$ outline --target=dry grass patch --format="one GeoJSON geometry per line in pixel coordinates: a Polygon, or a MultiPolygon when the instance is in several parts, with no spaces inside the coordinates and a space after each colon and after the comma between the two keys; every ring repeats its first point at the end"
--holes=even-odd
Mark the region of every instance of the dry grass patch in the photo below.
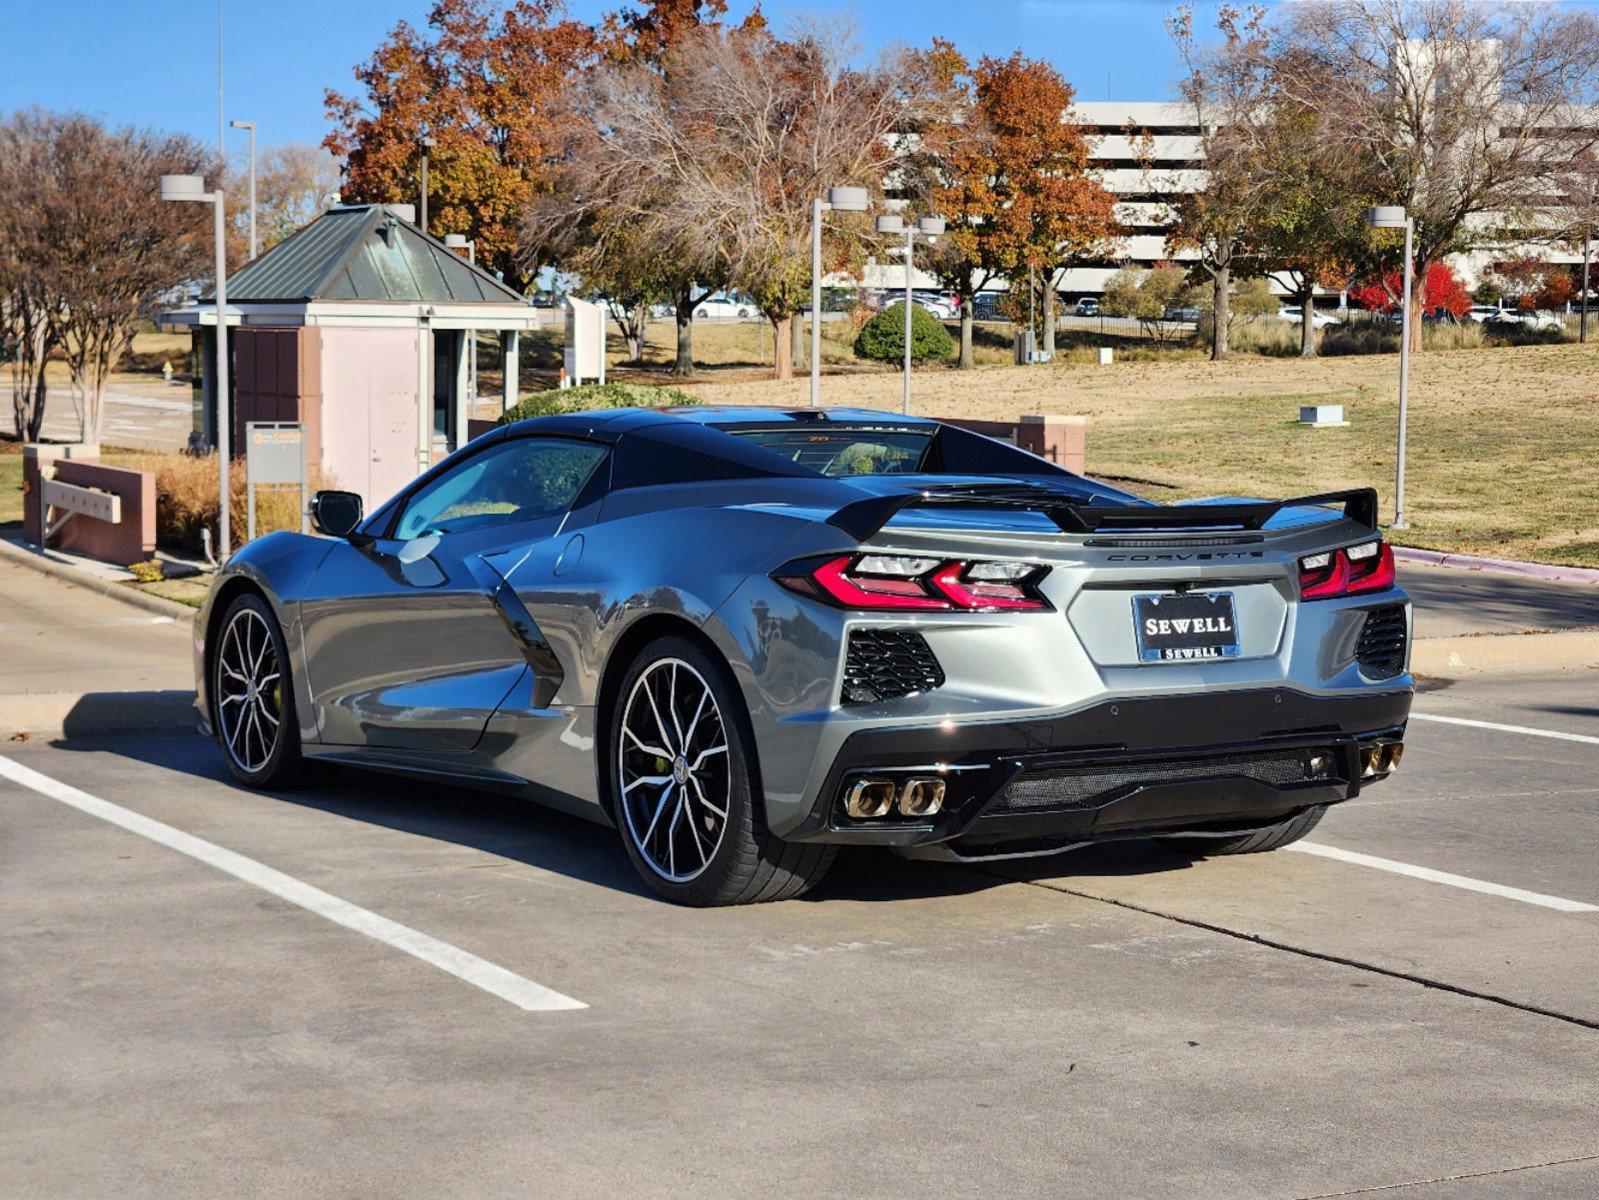
{"type": "MultiPolygon", "coordinates": [[[[1165,498],[1220,494],[1283,495],[1367,484],[1377,486],[1391,516],[1397,410],[1397,358],[1392,354],[1307,360],[1242,355],[1220,364],[1189,357],[1102,366],[1069,362],[1046,367],[919,371],[913,388],[917,413],[1008,420],[1028,411],[1088,415],[1088,467],[1096,475],[1135,481],[1134,488],[1165,498]],[[1300,402],[1343,403],[1349,427],[1314,430],[1296,423],[1300,402]]],[[[1599,565],[1599,346],[1570,344],[1423,354],[1414,360],[1407,484],[1411,529],[1394,540],[1426,548],[1582,565],[1599,565]]],[[[803,405],[807,395],[806,380],[725,382],[712,379],[686,385],[707,402],[803,405]]],[[[824,402],[898,410],[899,379],[890,372],[825,377],[824,402]]]]}

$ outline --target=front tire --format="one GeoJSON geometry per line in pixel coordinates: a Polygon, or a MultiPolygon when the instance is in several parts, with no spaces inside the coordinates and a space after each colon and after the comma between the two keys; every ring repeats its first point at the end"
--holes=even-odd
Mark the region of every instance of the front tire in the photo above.
{"type": "Polygon", "coordinates": [[[723,664],[698,644],[683,637],[667,635],[648,644],[629,667],[611,712],[605,750],[608,794],[626,852],[643,881],[662,898],[688,906],[721,906],[793,898],[815,885],[831,866],[837,847],[783,842],[766,828],[750,721],[734,682],[723,664]]]}
{"type": "Polygon", "coordinates": [[[290,786],[301,781],[306,771],[301,750],[287,648],[279,624],[269,604],[259,594],[247,593],[232,601],[218,627],[218,641],[212,657],[210,698],[214,733],[232,775],[247,787],[264,789],[290,786]]]}
{"type": "Polygon", "coordinates": [[[1155,839],[1163,847],[1175,853],[1194,858],[1267,852],[1280,848],[1301,839],[1314,829],[1327,810],[1325,805],[1313,807],[1285,821],[1250,833],[1228,838],[1216,838],[1197,836],[1172,835],[1155,839]]]}

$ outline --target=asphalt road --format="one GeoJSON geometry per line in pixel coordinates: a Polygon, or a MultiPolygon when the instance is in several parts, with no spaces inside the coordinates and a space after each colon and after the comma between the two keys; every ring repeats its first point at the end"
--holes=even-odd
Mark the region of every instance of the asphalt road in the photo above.
{"type": "Polygon", "coordinates": [[[260,796],[228,783],[214,748],[194,737],[12,746],[0,754],[0,1196],[779,1196],[1320,1197],[1371,1192],[1423,1200],[1591,1196],[1599,1191],[1599,832],[1599,690],[1567,677],[1461,684],[1421,696],[1419,713],[1572,734],[1583,741],[1417,719],[1401,774],[1330,814],[1303,851],[1191,864],[1148,844],[976,869],[849,854],[816,894],[789,904],[707,912],[676,909],[643,895],[612,832],[513,801],[349,773],[313,791],[260,796]],[[508,1003],[482,961],[584,1008],[508,1003]]]}

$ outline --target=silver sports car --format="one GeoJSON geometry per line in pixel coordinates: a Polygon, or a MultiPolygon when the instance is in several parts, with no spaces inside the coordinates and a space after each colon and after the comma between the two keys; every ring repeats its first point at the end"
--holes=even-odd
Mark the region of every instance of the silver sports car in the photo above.
{"type": "Polygon", "coordinates": [[[694,905],[796,897],[823,877],[841,843],[888,847],[907,856],[965,861],[1048,853],[1110,838],[1149,837],[1194,856],[1270,850],[1303,836],[1329,807],[1397,768],[1414,685],[1408,673],[1409,612],[1369,489],[1273,502],[1227,499],[1156,505],[952,425],[870,411],[704,408],[549,416],[503,426],[462,448],[363,519],[358,496],[320,491],[311,506],[320,537],[274,532],[230,558],[196,620],[197,707],[236,776],[251,787],[284,787],[318,763],[333,762],[515,793],[614,826],[642,879],[663,897],[694,905]]]}

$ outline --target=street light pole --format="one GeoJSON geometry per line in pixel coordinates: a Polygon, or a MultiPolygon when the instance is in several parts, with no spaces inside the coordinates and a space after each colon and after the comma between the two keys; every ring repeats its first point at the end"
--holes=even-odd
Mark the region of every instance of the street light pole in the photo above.
{"type": "Polygon", "coordinates": [[[231,449],[231,421],[227,333],[225,192],[220,188],[210,192],[205,191],[203,177],[196,175],[164,175],[160,177],[159,193],[162,200],[209,203],[213,206],[216,286],[215,296],[216,330],[215,374],[216,382],[216,429],[219,464],[219,520],[217,557],[219,562],[226,562],[230,545],[230,503],[229,472],[231,449]]]}
{"type": "Polygon", "coordinates": [[[248,131],[248,184],[249,206],[248,241],[248,257],[252,262],[258,255],[256,163],[256,139],[257,127],[254,122],[245,120],[232,120],[231,127],[248,131]]]}
{"type": "Polygon", "coordinates": [[[931,237],[943,234],[946,222],[940,217],[923,217],[914,224],[906,224],[901,216],[892,214],[876,218],[875,228],[879,234],[904,234],[904,313],[903,382],[902,411],[909,415],[911,399],[913,271],[914,239],[918,233],[931,237]]]}
{"type": "Polygon", "coordinates": [[[1579,329],[1579,341],[1585,343],[1587,339],[1589,308],[1591,231],[1585,231],[1583,246],[1582,293],[1579,329]]]}
{"type": "Polygon", "coordinates": [[[420,199],[419,212],[420,218],[419,227],[425,235],[428,231],[428,200],[429,196],[428,179],[429,149],[435,145],[435,139],[425,134],[420,140],[421,155],[420,164],[420,199]]]}
{"type": "Polygon", "coordinates": [[[1367,222],[1371,228],[1403,228],[1405,232],[1402,281],[1399,410],[1397,445],[1395,513],[1391,528],[1403,530],[1409,528],[1405,510],[1405,486],[1407,439],[1409,378],[1412,322],[1415,318],[1412,309],[1414,220],[1403,206],[1375,206],[1368,210],[1367,222]]]}
{"type": "Polygon", "coordinates": [[[813,200],[811,328],[811,338],[809,407],[819,407],[820,355],[821,333],[822,223],[824,211],[862,212],[867,210],[869,201],[866,189],[855,187],[830,187],[825,199],[819,196],[813,200]]]}

